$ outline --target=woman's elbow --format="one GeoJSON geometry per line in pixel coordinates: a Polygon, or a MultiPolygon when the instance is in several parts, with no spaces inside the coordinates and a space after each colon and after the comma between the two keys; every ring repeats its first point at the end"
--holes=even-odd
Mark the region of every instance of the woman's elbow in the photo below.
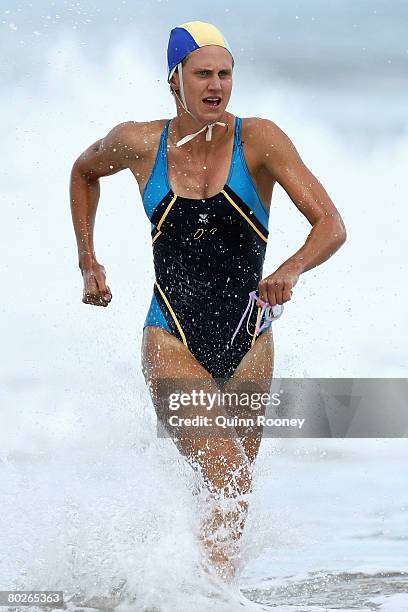
{"type": "Polygon", "coordinates": [[[343,221],[341,217],[339,217],[335,226],[333,234],[335,239],[338,246],[339,247],[343,245],[346,242],[347,238],[347,231],[343,221]]]}

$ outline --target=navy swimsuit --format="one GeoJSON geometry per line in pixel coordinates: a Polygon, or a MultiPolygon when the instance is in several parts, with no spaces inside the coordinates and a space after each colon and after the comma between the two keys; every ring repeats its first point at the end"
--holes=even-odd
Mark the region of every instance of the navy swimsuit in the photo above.
{"type": "MultiPolygon", "coordinates": [[[[248,302],[248,292],[256,290],[261,279],[268,234],[268,213],[261,201],[249,172],[242,149],[241,132],[241,119],[236,116],[232,159],[227,183],[219,194],[205,199],[193,199],[177,196],[170,188],[167,171],[167,134],[170,121],[165,122],[155,162],[143,195],[143,205],[150,220],[155,273],[155,281],[152,299],[144,326],[158,326],[177,337],[214,378],[230,378],[238,365],[255,340],[243,324],[231,346],[231,339],[248,302]]],[[[253,310],[248,329],[253,333],[260,308],[253,310]]]]}

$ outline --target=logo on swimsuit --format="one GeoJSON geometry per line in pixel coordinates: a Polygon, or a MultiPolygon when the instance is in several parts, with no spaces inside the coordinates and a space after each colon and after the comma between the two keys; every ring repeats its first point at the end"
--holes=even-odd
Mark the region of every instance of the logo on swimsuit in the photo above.
{"type": "Polygon", "coordinates": [[[210,222],[209,221],[208,217],[208,213],[204,213],[206,214],[199,214],[199,222],[206,223],[210,222]]]}
{"type": "Polygon", "coordinates": [[[203,228],[198,228],[195,232],[193,236],[194,239],[196,240],[202,237],[205,232],[206,231],[207,231],[211,234],[214,234],[217,230],[217,228],[213,228],[209,230],[207,230],[203,228]]]}

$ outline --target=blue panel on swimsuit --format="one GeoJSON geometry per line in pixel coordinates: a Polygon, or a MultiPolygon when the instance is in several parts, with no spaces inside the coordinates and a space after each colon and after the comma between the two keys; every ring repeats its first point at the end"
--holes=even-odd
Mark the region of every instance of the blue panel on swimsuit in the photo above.
{"type": "Polygon", "coordinates": [[[162,132],[158,149],[154,165],[144,191],[143,196],[143,204],[148,217],[150,220],[154,210],[159,202],[165,197],[169,190],[169,187],[167,178],[166,157],[164,153],[165,140],[169,121],[162,132]]]}
{"type": "Polygon", "coordinates": [[[258,194],[252,178],[248,169],[242,149],[240,145],[241,127],[241,118],[236,117],[236,132],[235,136],[237,145],[234,149],[231,171],[228,181],[230,187],[248,206],[254,213],[263,226],[268,229],[269,214],[265,208],[258,194]]]}
{"type": "Polygon", "coordinates": [[[147,325],[151,325],[163,328],[171,333],[171,331],[154,293],[153,294],[151,304],[144,323],[143,328],[147,326],[147,325]]]}

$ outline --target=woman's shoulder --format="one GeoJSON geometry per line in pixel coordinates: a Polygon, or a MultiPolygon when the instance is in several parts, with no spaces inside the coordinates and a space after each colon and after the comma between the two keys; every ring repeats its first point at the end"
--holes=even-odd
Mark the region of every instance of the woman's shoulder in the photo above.
{"type": "Polygon", "coordinates": [[[158,120],[144,121],[129,121],[123,122],[115,126],[113,129],[116,134],[117,138],[121,140],[123,146],[127,146],[140,151],[150,150],[152,146],[154,146],[160,138],[162,132],[165,125],[170,119],[156,119],[158,120]]]}
{"type": "Polygon", "coordinates": [[[241,119],[242,123],[242,130],[249,133],[247,134],[250,136],[258,137],[261,133],[266,131],[271,132],[276,131],[281,131],[278,125],[270,119],[262,117],[244,117],[241,119]]]}

